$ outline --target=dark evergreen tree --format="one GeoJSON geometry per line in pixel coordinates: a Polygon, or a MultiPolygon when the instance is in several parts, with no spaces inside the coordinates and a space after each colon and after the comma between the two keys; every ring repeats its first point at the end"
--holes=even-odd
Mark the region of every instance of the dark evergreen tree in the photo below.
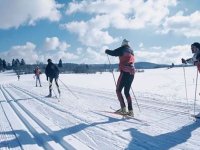
{"type": "Polygon", "coordinates": [[[25,65],[25,63],[24,59],[21,59],[20,65],[23,66],[25,65]]]}
{"type": "Polygon", "coordinates": [[[15,59],[12,59],[12,68],[16,67],[15,66],[15,59]]]}
{"type": "Polygon", "coordinates": [[[60,58],[59,62],[58,67],[63,67],[62,60],[60,58]]]}
{"type": "Polygon", "coordinates": [[[17,68],[20,64],[20,63],[19,59],[16,59],[15,61],[15,65],[17,68]]]}
{"type": "Polygon", "coordinates": [[[3,70],[3,62],[1,58],[0,59],[0,71],[3,70]]]}
{"type": "Polygon", "coordinates": [[[3,68],[6,69],[7,67],[6,61],[4,59],[3,61],[3,68]]]}

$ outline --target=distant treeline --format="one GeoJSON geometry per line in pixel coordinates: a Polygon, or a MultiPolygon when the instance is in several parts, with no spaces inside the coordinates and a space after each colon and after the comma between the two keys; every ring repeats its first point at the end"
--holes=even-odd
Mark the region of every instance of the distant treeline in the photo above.
{"type": "MultiPolygon", "coordinates": [[[[58,65],[61,74],[62,73],[88,73],[105,72],[118,71],[118,64],[84,64],[66,63],[62,63],[62,62],[61,58],[58,63],[53,62],[58,65]]],[[[33,72],[37,65],[39,67],[44,74],[45,69],[47,64],[39,63],[30,65],[25,63],[24,59],[18,60],[20,59],[13,59],[11,65],[10,63],[6,63],[6,61],[0,58],[0,71],[9,70],[13,69],[18,74],[28,74],[33,73],[33,72]]],[[[179,67],[182,65],[175,65],[172,63],[171,65],[159,64],[152,63],[146,62],[136,62],[135,65],[136,69],[144,69],[163,68],[168,68],[179,67]]]]}

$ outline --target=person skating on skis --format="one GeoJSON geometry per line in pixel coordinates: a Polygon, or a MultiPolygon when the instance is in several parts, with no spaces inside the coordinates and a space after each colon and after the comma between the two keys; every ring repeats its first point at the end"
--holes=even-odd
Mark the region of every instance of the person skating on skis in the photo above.
{"type": "Polygon", "coordinates": [[[128,40],[124,39],[122,43],[121,47],[118,48],[114,50],[105,49],[105,53],[112,56],[118,56],[119,58],[119,68],[120,74],[117,82],[116,91],[117,96],[120,103],[121,108],[115,112],[132,116],[134,116],[132,105],[132,100],[129,92],[133,81],[135,72],[134,61],[134,56],[132,48],[129,45],[128,40]],[[126,106],[121,92],[124,87],[124,93],[128,103],[128,112],[126,112],[126,106]]]}
{"type": "MultiPolygon", "coordinates": [[[[191,50],[193,54],[193,57],[188,59],[186,59],[182,58],[181,60],[183,64],[188,64],[186,63],[192,64],[196,66],[197,66],[198,72],[200,72],[200,43],[196,42],[192,44],[191,45],[191,50]]],[[[198,115],[195,115],[196,118],[200,118],[200,113],[196,114],[198,115]]]]}
{"type": "Polygon", "coordinates": [[[60,91],[58,83],[59,71],[58,67],[53,63],[52,64],[52,60],[50,59],[47,60],[48,63],[46,67],[45,72],[47,80],[48,81],[49,79],[49,95],[46,97],[51,97],[52,95],[52,85],[53,79],[55,79],[55,83],[57,87],[59,95],[60,95],[61,92],[60,91]]]}
{"type": "Polygon", "coordinates": [[[36,88],[37,86],[38,81],[39,83],[41,88],[41,84],[40,77],[41,71],[38,66],[37,66],[34,71],[36,79],[36,88]]]}

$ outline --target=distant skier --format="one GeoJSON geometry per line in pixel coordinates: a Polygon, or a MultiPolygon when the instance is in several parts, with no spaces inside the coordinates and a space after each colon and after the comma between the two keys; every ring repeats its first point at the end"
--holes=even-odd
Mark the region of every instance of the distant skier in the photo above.
{"type": "Polygon", "coordinates": [[[134,116],[132,105],[132,100],[129,92],[133,81],[135,72],[134,61],[134,56],[132,48],[129,45],[127,40],[125,38],[122,43],[121,47],[118,48],[114,50],[106,50],[105,53],[112,56],[119,56],[119,65],[120,75],[118,79],[117,84],[116,91],[118,99],[120,103],[121,109],[120,109],[116,111],[117,113],[126,114],[132,116],[134,116]],[[126,106],[121,92],[124,87],[124,93],[128,103],[128,112],[126,112],[126,106]]]}
{"type": "Polygon", "coordinates": [[[20,76],[21,75],[17,74],[18,82],[20,80],[20,76]]]}
{"type": "MultiPolygon", "coordinates": [[[[181,60],[183,64],[185,64],[189,63],[194,65],[197,66],[198,72],[200,72],[200,43],[196,42],[191,45],[191,50],[193,54],[193,57],[185,60],[185,59],[182,58],[181,60]]],[[[200,113],[194,117],[199,118],[200,118],[200,113]]]]}
{"type": "Polygon", "coordinates": [[[52,85],[53,79],[55,79],[55,83],[57,87],[59,95],[60,93],[60,91],[58,83],[59,71],[57,66],[53,63],[52,64],[52,60],[50,59],[47,60],[48,64],[46,67],[45,72],[47,78],[47,82],[49,79],[49,95],[46,97],[51,97],[52,95],[52,85]]]}
{"type": "Polygon", "coordinates": [[[37,66],[34,71],[36,79],[36,88],[37,86],[38,81],[39,83],[41,88],[41,84],[40,77],[41,71],[38,66],[37,66]]]}

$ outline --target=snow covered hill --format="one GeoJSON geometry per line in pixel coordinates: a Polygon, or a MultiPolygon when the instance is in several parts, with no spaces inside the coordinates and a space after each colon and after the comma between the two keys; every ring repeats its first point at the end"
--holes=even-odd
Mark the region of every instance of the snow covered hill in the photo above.
{"type": "MultiPolygon", "coordinates": [[[[33,75],[22,75],[19,81],[14,73],[8,72],[0,73],[0,145],[0,149],[23,149],[27,150],[46,149],[53,149],[58,150],[62,149],[101,150],[120,150],[124,149],[131,150],[166,150],[170,149],[177,150],[200,150],[200,121],[196,121],[189,115],[193,113],[193,107],[195,91],[196,71],[195,67],[186,68],[188,98],[188,102],[185,97],[185,86],[183,72],[183,68],[159,69],[145,70],[145,72],[136,74],[132,87],[142,112],[140,112],[133,97],[133,103],[135,118],[131,118],[127,119],[115,114],[108,113],[114,111],[110,108],[119,109],[119,104],[115,92],[115,85],[111,73],[93,74],[61,74],[59,82],[62,94],[58,100],[54,95],[58,95],[55,85],[53,86],[54,90],[54,94],[52,98],[45,98],[48,93],[48,83],[44,74],[42,74],[42,87],[35,87],[35,81],[33,75]]],[[[196,114],[200,111],[199,103],[200,98],[197,94],[196,114]]],[[[116,73],[115,75],[116,79],[120,73],[116,73]]]]}

